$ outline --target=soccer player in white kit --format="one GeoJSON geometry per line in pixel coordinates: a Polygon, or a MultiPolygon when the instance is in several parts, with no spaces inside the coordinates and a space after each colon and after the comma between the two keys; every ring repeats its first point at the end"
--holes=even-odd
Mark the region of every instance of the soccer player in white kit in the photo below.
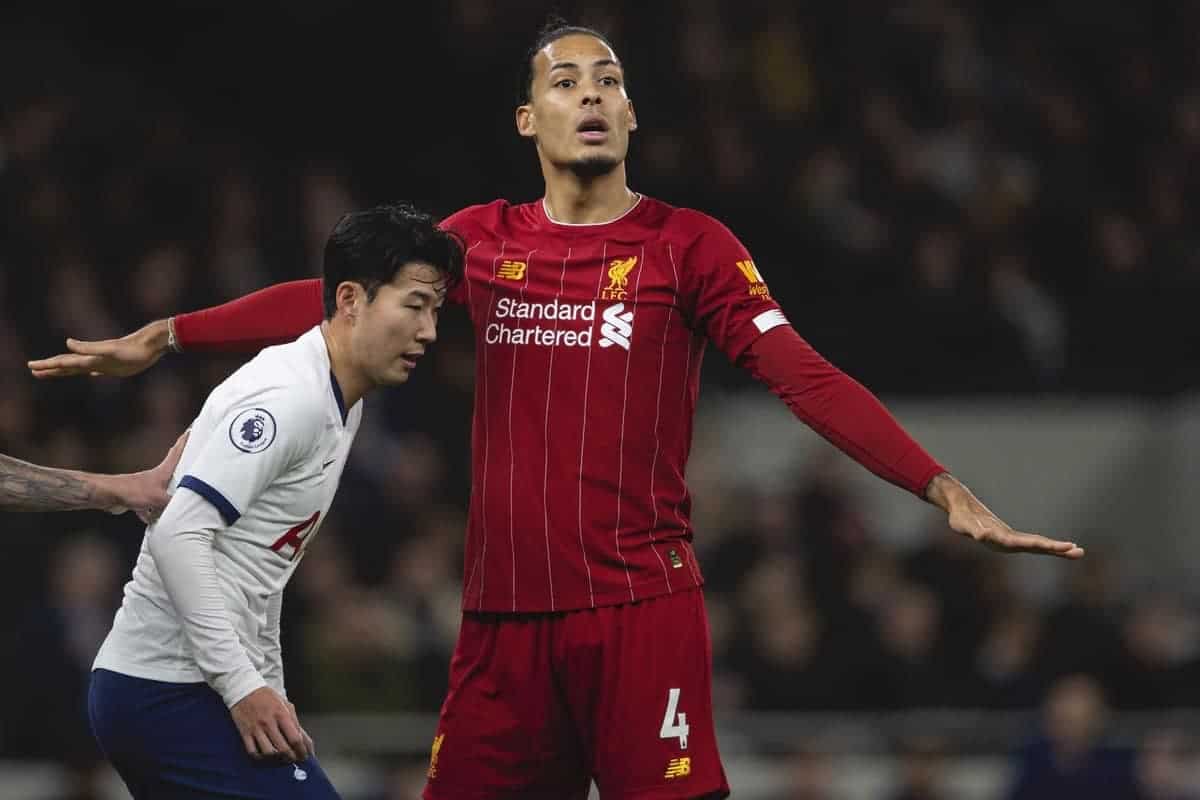
{"type": "Polygon", "coordinates": [[[438,229],[434,218],[406,206],[390,205],[345,215],[331,233],[324,254],[325,321],[290,344],[267,348],[223,382],[206,398],[172,478],[173,496],[159,519],[147,527],[142,547],[111,630],[95,660],[89,694],[89,716],[99,744],[137,800],[168,798],[334,798],[338,796],[312,753],[312,744],[286,697],[279,636],[282,591],[310,545],[333,500],[362,412],[361,397],[377,386],[403,383],[435,337],[437,314],[447,288],[462,276],[463,250],[456,236],[438,229]]]}

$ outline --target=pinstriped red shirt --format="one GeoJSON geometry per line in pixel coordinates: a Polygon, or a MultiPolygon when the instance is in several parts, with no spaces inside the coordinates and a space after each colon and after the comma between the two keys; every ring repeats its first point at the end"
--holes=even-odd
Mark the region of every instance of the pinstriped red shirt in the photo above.
{"type": "Polygon", "coordinates": [[[465,549],[464,609],[496,612],[569,610],[629,602],[696,586],[703,582],[692,547],[691,500],[684,478],[706,342],[711,341],[734,360],[767,330],[786,322],[746,249],[727,228],[706,215],[644,197],[622,218],[601,225],[562,225],[549,219],[541,202],[514,206],[503,200],[462,210],[443,223],[467,241],[466,278],[450,299],[467,305],[477,336],[471,503],[465,549]]]}
{"type": "MultiPolygon", "coordinates": [[[[643,198],[622,218],[602,225],[568,226],[548,220],[541,203],[513,206],[503,201],[467,209],[444,221],[468,241],[467,278],[450,298],[467,306],[478,336],[473,443],[472,497],[466,543],[465,610],[533,612],[584,608],[638,600],[702,583],[691,545],[690,500],[684,478],[703,353],[709,339],[785,401],[796,416],[878,476],[923,497],[929,481],[945,469],[911,438],[871,392],[825,360],[787,324],[747,251],[725,227],[703,214],[643,198]]],[[[320,279],[279,283],[224,304],[175,316],[176,333],[186,351],[250,350],[292,340],[324,316],[320,279]]]]}

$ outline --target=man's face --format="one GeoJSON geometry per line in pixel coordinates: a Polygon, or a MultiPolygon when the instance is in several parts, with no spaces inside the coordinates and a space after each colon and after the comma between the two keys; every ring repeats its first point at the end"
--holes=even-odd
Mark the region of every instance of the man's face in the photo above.
{"type": "Polygon", "coordinates": [[[380,286],[373,301],[361,304],[355,317],[351,337],[351,346],[356,361],[376,385],[393,385],[405,382],[428,346],[435,341],[438,311],[442,305],[445,287],[436,269],[425,263],[411,262],[398,271],[392,282],[380,286]]]}
{"type": "Polygon", "coordinates": [[[623,71],[613,51],[604,42],[590,35],[574,34],[557,39],[538,52],[533,61],[533,78],[529,102],[517,109],[517,127],[522,136],[535,138],[541,155],[551,164],[584,173],[601,174],[610,171],[623,162],[627,154],[630,132],[637,127],[632,104],[625,91],[623,71]]]}

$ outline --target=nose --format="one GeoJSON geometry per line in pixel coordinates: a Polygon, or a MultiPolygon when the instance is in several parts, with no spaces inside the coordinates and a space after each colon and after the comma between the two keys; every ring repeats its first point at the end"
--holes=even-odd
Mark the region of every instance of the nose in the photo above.
{"type": "Polygon", "coordinates": [[[418,329],[416,336],[417,341],[423,344],[430,344],[436,341],[437,337],[436,324],[436,319],[431,313],[423,316],[422,323],[418,329]]]}
{"type": "Polygon", "coordinates": [[[583,106],[596,105],[601,104],[602,95],[599,86],[593,82],[587,84],[583,92],[582,100],[583,106]]]}

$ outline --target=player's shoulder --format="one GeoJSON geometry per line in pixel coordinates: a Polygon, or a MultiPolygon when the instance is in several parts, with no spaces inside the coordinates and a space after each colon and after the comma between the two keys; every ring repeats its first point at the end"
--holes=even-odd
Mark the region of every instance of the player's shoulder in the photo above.
{"type": "Polygon", "coordinates": [[[512,205],[509,201],[502,199],[497,199],[488,203],[472,205],[455,212],[442,220],[441,227],[468,239],[478,235],[482,231],[491,229],[501,222],[512,205]]]}
{"type": "Polygon", "coordinates": [[[690,242],[706,234],[733,237],[733,233],[723,222],[708,214],[693,208],[672,206],[661,201],[654,201],[663,207],[661,212],[663,217],[662,228],[667,236],[690,242]]]}
{"type": "Polygon", "coordinates": [[[266,348],[234,372],[214,392],[211,398],[221,405],[230,408],[249,405],[254,403],[269,404],[298,424],[304,425],[321,423],[325,412],[325,391],[330,391],[328,362],[322,358],[316,346],[325,347],[318,328],[314,328],[293,342],[266,348]]]}

